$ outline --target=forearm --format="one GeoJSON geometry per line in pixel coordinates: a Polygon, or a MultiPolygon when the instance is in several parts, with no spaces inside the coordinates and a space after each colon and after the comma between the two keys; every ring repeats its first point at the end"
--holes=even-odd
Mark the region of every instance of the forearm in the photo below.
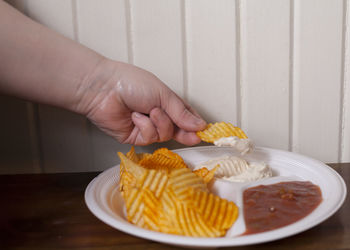
{"type": "Polygon", "coordinates": [[[194,132],[204,129],[207,124],[201,118],[158,78],[151,73],[131,65],[106,59],[95,52],[73,41],[68,39],[29,19],[0,0],[0,92],[30,100],[60,107],[85,115],[102,130],[123,143],[128,143],[138,145],[145,145],[155,142],[161,142],[173,138],[181,143],[192,146],[200,141],[194,132]]]}
{"type": "Polygon", "coordinates": [[[104,60],[104,58],[93,51],[79,44],[56,33],[26,17],[5,3],[0,0],[0,92],[9,95],[14,95],[29,100],[62,107],[82,114],[86,111],[81,109],[81,99],[85,94],[83,84],[91,80],[90,77],[104,60]]]}

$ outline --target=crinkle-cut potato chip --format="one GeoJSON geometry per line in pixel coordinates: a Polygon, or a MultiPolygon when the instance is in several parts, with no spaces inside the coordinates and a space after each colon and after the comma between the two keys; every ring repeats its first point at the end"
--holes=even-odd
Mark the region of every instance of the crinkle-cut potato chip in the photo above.
{"type": "MultiPolygon", "coordinates": [[[[136,154],[134,146],[132,146],[129,152],[127,152],[125,156],[129,159],[136,163],[138,163],[140,158],[139,157],[137,153],[136,154]]],[[[124,170],[124,163],[125,162],[121,161],[120,166],[120,175],[124,170]]],[[[118,155],[119,157],[119,152],[118,155]]]]}
{"type": "Polygon", "coordinates": [[[121,164],[123,167],[123,171],[127,171],[137,178],[141,178],[147,171],[148,170],[144,168],[133,161],[131,160],[122,153],[118,151],[118,155],[121,160],[120,166],[121,164]]]}
{"type": "Polygon", "coordinates": [[[126,157],[135,162],[136,163],[138,163],[140,159],[138,154],[135,151],[135,149],[133,145],[128,153],[126,153],[126,157]]]}
{"type": "Polygon", "coordinates": [[[238,127],[236,127],[230,123],[221,122],[219,123],[211,124],[213,123],[208,124],[206,128],[203,130],[196,133],[201,140],[209,143],[213,143],[217,140],[224,137],[236,136],[240,138],[241,139],[246,139],[247,137],[245,133],[238,127]]]}
{"type": "Polygon", "coordinates": [[[132,223],[143,228],[160,232],[181,235],[196,237],[217,237],[225,235],[226,231],[230,228],[237,218],[238,210],[234,204],[209,193],[206,183],[212,179],[216,168],[209,170],[204,168],[196,172],[197,174],[188,168],[181,157],[167,149],[161,149],[157,150],[152,154],[147,154],[140,157],[140,154],[136,154],[133,148],[125,155],[119,152],[118,154],[121,160],[120,179],[120,190],[124,199],[127,213],[127,219],[132,223]],[[140,164],[149,160],[157,161],[158,166],[164,167],[168,171],[164,171],[154,165],[149,168],[140,164]],[[179,168],[173,165],[175,161],[180,166],[182,162],[186,167],[179,168]]]}
{"type": "MultiPolygon", "coordinates": [[[[160,197],[166,186],[169,177],[160,171],[146,169],[138,165],[121,153],[118,153],[123,163],[125,168],[125,172],[123,172],[123,179],[120,181],[123,182],[123,189],[124,193],[122,193],[126,204],[127,218],[132,223],[141,227],[145,227],[145,223],[144,212],[145,205],[144,201],[143,194],[145,190],[149,190],[156,198],[160,197]],[[132,182],[128,182],[127,178],[131,178],[132,182]]],[[[151,221],[147,221],[149,226],[150,222],[151,221]]],[[[146,219],[152,218],[148,216],[146,219]]]]}
{"type": "Polygon", "coordinates": [[[211,193],[200,191],[194,193],[194,205],[198,210],[199,213],[203,215],[205,220],[208,224],[212,226],[218,230],[228,230],[236,220],[238,216],[238,207],[233,203],[235,202],[228,201],[217,196],[211,193]]]}
{"type": "Polygon", "coordinates": [[[160,231],[159,224],[159,218],[161,215],[159,214],[163,212],[160,200],[155,196],[153,192],[151,192],[148,188],[144,188],[146,189],[143,189],[143,201],[145,205],[143,213],[144,222],[145,224],[145,228],[156,231],[160,231]]]}
{"type": "Polygon", "coordinates": [[[144,221],[143,217],[144,203],[142,199],[142,190],[139,188],[131,188],[130,193],[125,199],[126,210],[127,212],[127,217],[128,221],[132,222],[132,223],[141,227],[144,227],[144,221]]]}
{"type": "Polygon", "coordinates": [[[206,184],[202,178],[193,173],[190,169],[186,168],[181,168],[183,169],[176,169],[172,170],[169,174],[168,186],[174,191],[174,193],[178,199],[182,200],[186,200],[191,198],[191,192],[190,188],[196,191],[198,190],[202,190],[203,191],[208,192],[208,189],[206,184]]]}
{"type": "Polygon", "coordinates": [[[143,158],[150,156],[148,155],[152,155],[149,153],[137,153],[137,155],[139,159],[140,162],[143,158]]]}
{"type": "Polygon", "coordinates": [[[219,178],[226,177],[235,176],[240,174],[250,168],[249,164],[245,159],[238,157],[231,156],[231,157],[221,159],[216,162],[219,166],[219,167],[215,173],[215,176],[219,178]]]}
{"type": "Polygon", "coordinates": [[[161,231],[163,232],[195,237],[218,237],[224,235],[224,231],[217,230],[217,229],[211,226],[204,220],[202,215],[197,212],[195,207],[194,207],[188,202],[184,202],[178,199],[175,193],[169,189],[163,193],[162,201],[165,215],[168,219],[164,221],[160,226],[161,231]]]}
{"type": "Polygon", "coordinates": [[[183,160],[180,160],[176,158],[170,158],[162,154],[150,154],[152,155],[147,155],[142,159],[139,162],[140,165],[146,168],[151,169],[166,170],[182,168],[187,168],[187,166],[184,162],[183,160]]]}
{"type": "Polygon", "coordinates": [[[170,150],[166,148],[160,148],[156,150],[155,150],[153,154],[160,154],[172,159],[176,159],[182,162],[184,162],[181,156],[170,150]]]}
{"type": "Polygon", "coordinates": [[[134,146],[132,146],[129,152],[126,153],[126,157],[135,162],[135,163],[139,163],[139,161],[146,157],[152,155],[149,153],[136,153],[135,150],[134,146]]]}
{"type": "Polygon", "coordinates": [[[144,168],[141,166],[135,163],[129,159],[123,154],[119,152],[118,154],[121,159],[121,161],[124,165],[126,171],[135,177],[136,181],[132,182],[133,186],[130,187],[143,188],[148,188],[158,197],[160,196],[166,186],[168,180],[168,176],[163,172],[152,169],[151,170],[144,168]]]}
{"type": "Polygon", "coordinates": [[[129,196],[129,193],[131,188],[136,186],[136,178],[131,174],[129,172],[123,171],[120,176],[120,180],[119,189],[124,199],[125,199],[125,197],[129,196]]]}
{"type": "Polygon", "coordinates": [[[202,178],[205,183],[209,183],[213,178],[217,169],[219,166],[220,165],[216,165],[215,167],[210,170],[209,170],[205,167],[198,169],[193,171],[193,173],[202,178]]]}
{"type": "Polygon", "coordinates": [[[137,179],[144,178],[145,175],[147,170],[139,166],[133,161],[120,152],[118,152],[118,156],[119,156],[121,160],[120,167],[120,179],[119,188],[124,199],[126,198],[123,196],[128,196],[128,194],[131,189],[131,188],[136,187],[138,183],[137,179]]]}

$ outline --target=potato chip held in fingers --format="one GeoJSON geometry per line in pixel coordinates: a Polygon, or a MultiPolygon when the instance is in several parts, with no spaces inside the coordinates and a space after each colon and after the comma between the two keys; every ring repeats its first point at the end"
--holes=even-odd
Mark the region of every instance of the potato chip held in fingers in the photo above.
{"type": "Polygon", "coordinates": [[[200,137],[201,140],[209,143],[213,143],[217,140],[224,137],[236,136],[241,139],[246,139],[247,137],[245,133],[238,127],[236,127],[230,123],[220,122],[221,123],[217,123],[213,124],[211,123],[207,125],[206,129],[205,129],[196,133],[198,137],[200,137]]]}

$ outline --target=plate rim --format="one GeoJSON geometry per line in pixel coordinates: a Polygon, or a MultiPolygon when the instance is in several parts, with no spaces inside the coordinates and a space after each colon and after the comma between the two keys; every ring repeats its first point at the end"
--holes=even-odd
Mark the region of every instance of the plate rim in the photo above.
{"type": "MultiPolygon", "coordinates": [[[[125,221],[118,221],[101,208],[99,206],[93,195],[92,191],[98,180],[110,174],[109,172],[113,172],[119,168],[119,164],[105,170],[97,175],[87,186],[84,193],[85,204],[93,215],[103,222],[118,230],[136,237],[172,245],[195,247],[221,247],[250,245],[273,241],[295,235],[305,231],[323,222],[337,212],[344,203],[347,195],[347,187],[345,182],[339,173],[325,163],[305,155],[288,151],[266,147],[256,147],[257,150],[287,155],[292,155],[297,158],[298,162],[301,159],[313,162],[329,170],[336,179],[341,189],[342,193],[337,204],[334,205],[332,211],[322,216],[317,217],[314,221],[306,226],[293,231],[281,234],[275,234],[278,229],[251,235],[247,235],[236,237],[218,237],[214,238],[204,237],[193,237],[167,234],[144,229],[125,221]],[[110,222],[111,217],[114,219],[114,223],[110,222]]],[[[198,146],[196,147],[190,147],[173,150],[171,151],[178,152],[196,150],[208,150],[219,147],[216,146],[198,146]]],[[[292,224],[282,228],[286,228],[294,224],[292,224]]],[[[220,148],[231,148],[229,147],[220,147],[220,148]]]]}

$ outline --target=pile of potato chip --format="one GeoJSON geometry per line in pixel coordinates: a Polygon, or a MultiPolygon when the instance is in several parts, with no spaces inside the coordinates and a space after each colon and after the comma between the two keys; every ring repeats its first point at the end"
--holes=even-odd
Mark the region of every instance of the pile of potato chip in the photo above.
{"type": "Polygon", "coordinates": [[[118,154],[121,160],[120,169],[120,190],[125,202],[128,221],[143,228],[165,233],[197,237],[219,237],[225,235],[227,230],[231,227],[238,217],[238,208],[234,203],[221,198],[209,192],[207,184],[213,178],[216,168],[209,170],[205,168],[194,171],[190,169],[179,155],[165,148],[161,148],[153,152],[153,154],[137,154],[132,146],[130,151],[125,155],[119,152],[118,154]]]}

